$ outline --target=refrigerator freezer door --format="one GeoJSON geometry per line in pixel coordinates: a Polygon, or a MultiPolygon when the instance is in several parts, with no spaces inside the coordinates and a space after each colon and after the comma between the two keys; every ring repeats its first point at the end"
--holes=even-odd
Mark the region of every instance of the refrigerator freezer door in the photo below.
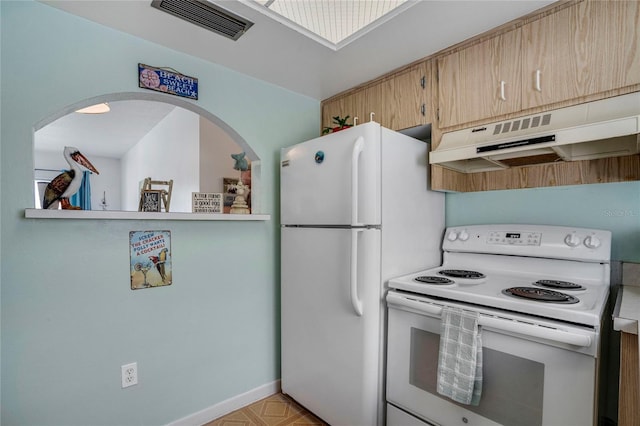
{"type": "Polygon", "coordinates": [[[383,280],[421,270],[432,268],[441,265],[441,245],[444,229],[444,193],[429,191],[429,182],[428,145],[404,135],[382,128],[382,135],[382,261],[383,280]]]}
{"type": "Polygon", "coordinates": [[[377,123],[371,122],[282,149],[281,154],[281,225],[319,225],[342,226],[377,225],[381,224],[380,145],[381,126],[377,123]]]}
{"type": "Polygon", "coordinates": [[[378,391],[382,375],[380,369],[381,337],[381,288],[379,263],[380,243],[380,229],[362,229],[282,228],[282,285],[281,289],[282,371],[282,390],[325,421],[334,425],[377,425],[382,399],[378,391]],[[353,274],[352,267],[356,267],[358,280],[355,290],[355,297],[361,304],[362,315],[358,314],[350,280],[353,274]],[[357,244],[357,259],[352,262],[352,241],[357,244]]]}

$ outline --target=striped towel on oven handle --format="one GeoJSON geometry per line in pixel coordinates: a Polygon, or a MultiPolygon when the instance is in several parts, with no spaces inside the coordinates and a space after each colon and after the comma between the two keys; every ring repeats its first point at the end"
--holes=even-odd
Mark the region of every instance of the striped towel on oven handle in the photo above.
{"type": "Polygon", "coordinates": [[[437,389],[438,393],[460,403],[470,405],[479,405],[482,387],[482,347],[481,332],[479,324],[479,313],[467,311],[456,308],[443,308],[442,315],[438,368],[437,375],[437,389]]]}

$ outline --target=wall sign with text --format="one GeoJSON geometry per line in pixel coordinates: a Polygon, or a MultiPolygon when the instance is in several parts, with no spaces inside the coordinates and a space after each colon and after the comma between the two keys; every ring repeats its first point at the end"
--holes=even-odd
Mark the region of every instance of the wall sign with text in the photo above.
{"type": "Polygon", "coordinates": [[[159,231],[149,230],[147,231],[131,231],[129,236],[130,244],[130,268],[131,288],[132,290],[172,285],[172,273],[171,232],[167,230],[159,231]]]}
{"type": "Polygon", "coordinates": [[[174,70],[163,68],[159,68],[139,63],[138,66],[138,75],[139,87],[196,100],[198,99],[198,78],[187,76],[179,73],[174,70]]]}
{"type": "Polygon", "coordinates": [[[222,213],[223,209],[223,202],[222,193],[214,193],[192,192],[192,213],[222,213]]]}

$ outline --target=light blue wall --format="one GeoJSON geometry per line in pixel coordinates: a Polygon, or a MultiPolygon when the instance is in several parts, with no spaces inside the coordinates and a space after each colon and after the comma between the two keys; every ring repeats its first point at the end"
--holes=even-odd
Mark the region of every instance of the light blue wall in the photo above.
{"type": "Polygon", "coordinates": [[[612,259],[619,261],[640,262],[640,182],[615,183],[530,189],[451,194],[446,195],[447,226],[454,226],[470,224],[517,223],[559,225],[612,230],[612,259]]]}
{"type": "Polygon", "coordinates": [[[279,148],[316,136],[320,125],[320,102],[70,15],[40,3],[1,1],[1,47],[1,271],[2,425],[154,425],[167,423],[279,378],[279,291],[278,164],[279,148]],[[264,212],[273,215],[270,222],[93,221],[24,219],[24,208],[32,206],[32,131],[35,123],[78,101],[103,94],[142,91],[137,86],[137,62],[170,67],[200,79],[200,98],[196,103],[238,131],[262,160],[263,199],[264,212]],[[168,287],[133,291],[129,290],[129,230],[171,230],[174,283],[168,287]],[[125,389],[120,389],[120,365],[138,361],[140,385],[125,389]]]}

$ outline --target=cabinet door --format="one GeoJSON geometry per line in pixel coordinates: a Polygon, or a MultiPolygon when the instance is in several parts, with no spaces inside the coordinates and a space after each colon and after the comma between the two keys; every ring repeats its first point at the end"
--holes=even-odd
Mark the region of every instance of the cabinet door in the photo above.
{"type": "Polygon", "coordinates": [[[332,128],[337,125],[333,122],[333,117],[338,116],[343,118],[349,116],[347,124],[362,124],[370,121],[371,113],[374,113],[373,120],[377,122],[381,103],[381,84],[377,83],[350,92],[337,98],[322,103],[322,126],[324,130],[327,127],[332,128]]]}
{"type": "Polygon", "coordinates": [[[362,124],[372,120],[377,122],[379,118],[380,105],[382,104],[381,95],[381,83],[373,83],[355,92],[351,95],[354,107],[353,109],[354,113],[353,117],[357,118],[357,124],[362,124]],[[375,114],[371,118],[371,113],[375,114]]]}
{"type": "Polygon", "coordinates": [[[523,26],[522,31],[524,56],[523,61],[523,109],[560,102],[640,83],[640,1],[602,1],[586,0],[523,26]]]}
{"type": "Polygon", "coordinates": [[[376,117],[383,126],[395,130],[401,130],[431,122],[431,111],[428,110],[430,94],[431,61],[425,61],[395,74],[381,84],[381,94],[382,102],[379,113],[376,117]]]}
{"type": "Polygon", "coordinates": [[[327,102],[323,102],[321,114],[322,120],[322,129],[335,127],[337,125],[333,121],[333,117],[339,116],[344,117],[349,116],[348,123],[353,125],[353,118],[355,115],[354,96],[342,96],[327,102]]]}
{"type": "Polygon", "coordinates": [[[440,128],[444,128],[503,115],[520,110],[521,104],[521,31],[517,29],[444,56],[438,59],[439,119],[440,128]]]}

